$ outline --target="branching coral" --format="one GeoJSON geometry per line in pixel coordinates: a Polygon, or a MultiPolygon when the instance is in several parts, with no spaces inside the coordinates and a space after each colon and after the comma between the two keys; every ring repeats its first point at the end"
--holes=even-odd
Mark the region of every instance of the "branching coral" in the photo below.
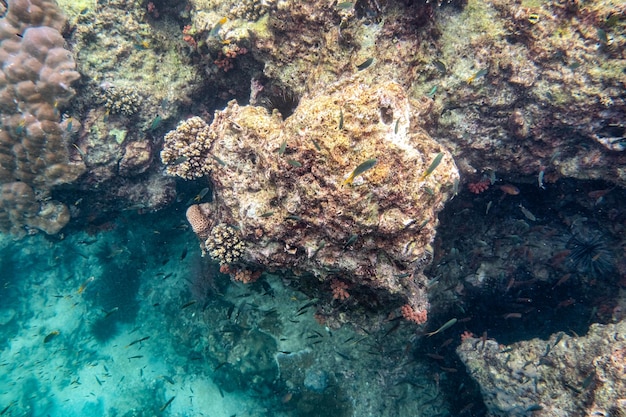
{"type": "Polygon", "coordinates": [[[236,229],[231,226],[224,224],[219,224],[212,229],[210,234],[205,242],[205,246],[211,257],[216,260],[221,264],[232,264],[240,260],[243,255],[245,247],[245,243],[241,239],[239,234],[236,229]]]}
{"type": "Polygon", "coordinates": [[[212,168],[217,161],[212,157],[209,151],[211,146],[211,133],[207,124],[199,117],[192,117],[179,123],[176,129],[169,132],[164,139],[165,142],[161,157],[162,162],[167,165],[166,169],[168,174],[178,176],[190,180],[202,177],[210,173],[212,168]]]}

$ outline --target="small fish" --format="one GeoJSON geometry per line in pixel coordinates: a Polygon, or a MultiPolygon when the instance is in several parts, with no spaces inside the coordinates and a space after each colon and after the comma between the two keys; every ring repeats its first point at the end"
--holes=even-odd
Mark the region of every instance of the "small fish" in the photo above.
{"type": "Polygon", "coordinates": [[[538,176],[538,185],[540,189],[545,190],[544,181],[545,169],[542,168],[539,173],[538,176]]]}
{"type": "Polygon", "coordinates": [[[26,122],[23,118],[19,123],[15,130],[17,135],[21,135],[24,131],[26,124],[26,122]]]}
{"type": "Polygon", "coordinates": [[[181,156],[177,158],[172,162],[168,164],[173,165],[178,165],[182,163],[187,161],[188,159],[188,157],[186,156],[181,156]]]}
{"type": "Polygon", "coordinates": [[[553,347],[557,346],[558,344],[563,338],[565,334],[564,332],[560,332],[557,337],[553,345],[553,347]]]}
{"type": "Polygon", "coordinates": [[[138,343],[140,343],[146,340],[150,339],[150,336],[146,336],[146,337],[141,338],[133,341],[124,347],[127,348],[138,343]]]}
{"type": "Polygon", "coordinates": [[[436,360],[441,361],[445,360],[445,357],[441,355],[432,353],[426,353],[425,355],[430,358],[436,360]]]}
{"type": "Polygon", "coordinates": [[[362,63],[358,65],[357,66],[358,71],[361,71],[369,67],[373,63],[374,59],[375,58],[371,57],[367,59],[362,63]]]}
{"type": "Polygon", "coordinates": [[[78,294],[82,294],[89,283],[90,283],[95,280],[95,276],[91,276],[91,277],[84,281],[81,285],[77,291],[78,294]]]}
{"type": "Polygon", "coordinates": [[[543,410],[543,408],[541,405],[537,404],[532,404],[534,405],[530,405],[526,410],[526,412],[531,412],[543,410]]]}
{"type": "Polygon", "coordinates": [[[580,61],[575,60],[567,67],[571,70],[574,71],[580,67],[582,65],[580,61]]]}
{"type": "Polygon", "coordinates": [[[268,211],[270,212],[266,212],[260,215],[259,217],[264,218],[266,218],[272,216],[274,213],[274,211],[268,211]]]}
{"type": "Polygon", "coordinates": [[[223,160],[218,157],[214,155],[210,155],[213,160],[215,160],[218,164],[222,166],[226,166],[226,164],[223,160]]]}
{"type": "Polygon", "coordinates": [[[443,325],[438,329],[432,332],[428,333],[425,334],[429,337],[444,331],[449,328],[453,326],[458,320],[457,318],[452,318],[454,319],[451,319],[443,325]]]}
{"type": "Polygon", "coordinates": [[[287,220],[302,221],[303,219],[302,217],[295,215],[289,215],[284,218],[287,220]]]}
{"type": "Polygon", "coordinates": [[[616,25],[620,18],[620,14],[618,13],[612,13],[607,17],[606,22],[606,27],[612,27],[616,25]]]}
{"type": "Polygon", "coordinates": [[[300,162],[293,159],[287,159],[286,162],[290,165],[297,168],[302,167],[302,164],[300,162]]]}
{"type": "Polygon", "coordinates": [[[340,109],[339,118],[338,128],[339,130],[343,130],[344,124],[344,117],[342,109],[340,109]]]}
{"type": "Polygon", "coordinates": [[[357,241],[358,237],[358,235],[357,234],[353,234],[349,236],[349,237],[345,244],[344,243],[343,249],[345,249],[352,245],[357,241]]]}
{"type": "Polygon", "coordinates": [[[422,175],[420,179],[421,180],[423,180],[431,174],[439,165],[444,155],[441,151],[435,157],[433,161],[427,169],[422,175]]]}
{"type": "Polygon", "coordinates": [[[377,164],[377,158],[373,158],[365,161],[357,166],[343,183],[342,185],[347,185],[345,184],[351,185],[356,177],[364,173],[372,168],[377,164]]]}
{"type": "Polygon", "coordinates": [[[67,123],[66,132],[70,132],[72,131],[73,123],[73,119],[74,118],[70,117],[67,119],[67,123]]]}
{"type": "Polygon", "coordinates": [[[509,195],[516,195],[520,194],[520,190],[515,186],[510,184],[504,184],[499,187],[502,192],[509,195]]]}
{"type": "Polygon", "coordinates": [[[139,359],[145,357],[142,355],[135,355],[127,358],[130,360],[131,359],[139,359]]]}
{"type": "Polygon", "coordinates": [[[583,389],[587,389],[592,383],[595,379],[595,372],[593,372],[585,378],[582,383],[582,387],[583,389]]]}
{"type": "Polygon", "coordinates": [[[156,130],[160,125],[162,121],[163,120],[161,116],[157,114],[150,124],[149,130],[152,131],[156,130]]]}
{"type": "Polygon", "coordinates": [[[228,20],[228,18],[226,17],[222,17],[209,33],[209,37],[218,37],[219,39],[219,32],[222,27],[228,20]]]}
{"type": "Polygon", "coordinates": [[[602,45],[608,45],[609,41],[606,31],[600,28],[597,28],[597,35],[602,45]]]}
{"type": "Polygon", "coordinates": [[[536,13],[531,13],[528,17],[529,24],[530,23],[534,25],[534,24],[538,23],[539,19],[539,15],[536,13]]]}
{"type": "Polygon", "coordinates": [[[318,142],[314,139],[313,138],[312,142],[317,151],[320,152],[321,150],[321,148],[318,142]]]}
{"type": "Polygon", "coordinates": [[[194,197],[194,201],[199,202],[208,194],[209,190],[209,188],[207,187],[203,189],[194,197]]]}
{"type": "Polygon", "coordinates": [[[161,412],[163,412],[173,401],[176,397],[177,396],[173,396],[158,410],[161,412]]]}
{"type": "Polygon", "coordinates": [[[445,65],[442,61],[438,60],[435,60],[432,62],[436,69],[443,75],[445,75],[447,71],[447,69],[445,65]]]}
{"type": "Polygon", "coordinates": [[[466,80],[467,84],[470,85],[476,80],[481,78],[488,74],[488,70],[486,69],[481,69],[475,73],[466,80]]]}
{"type": "Polygon", "coordinates": [[[341,2],[336,5],[336,8],[342,10],[346,10],[354,8],[354,3],[350,2],[341,2]]]}
{"type": "Polygon", "coordinates": [[[174,380],[168,376],[164,375],[161,375],[161,379],[162,378],[167,382],[173,385],[175,384],[174,380]]]}
{"type": "Polygon", "coordinates": [[[191,300],[193,301],[190,301],[186,303],[181,306],[181,310],[182,310],[191,306],[197,302],[196,300],[191,300]]]}
{"type": "Polygon", "coordinates": [[[612,187],[607,189],[602,190],[598,190],[592,191],[587,194],[588,197],[592,199],[597,200],[603,197],[615,188],[616,187],[612,187]]]}
{"type": "Polygon", "coordinates": [[[509,313],[507,314],[506,314],[502,317],[506,320],[512,318],[522,318],[522,314],[520,313],[509,313]]]}
{"type": "Polygon", "coordinates": [[[287,140],[288,139],[284,139],[280,146],[278,150],[278,155],[281,156],[285,153],[286,150],[287,140]]]}
{"type": "Polygon", "coordinates": [[[394,134],[398,134],[399,128],[399,117],[396,121],[394,128],[394,134]]]}
{"type": "Polygon", "coordinates": [[[109,120],[110,112],[111,111],[107,109],[104,114],[103,119],[103,120],[106,124],[109,120]]]}
{"type": "Polygon", "coordinates": [[[187,255],[188,251],[187,247],[185,247],[182,252],[181,257],[181,261],[185,259],[187,255]]]}
{"type": "Polygon", "coordinates": [[[315,304],[318,300],[316,299],[317,300],[313,300],[309,302],[308,302],[302,306],[297,310],[298,312],[303,311],[309,307],[315,304]]]}
{"type": "Polygon", "coordinates": [[[3,409],[2,410],[1,412],[0,410],[0,415],[4,415],[9,409],[16,401],[13,401],[3,409]]]}
{"type": "Polygon", "coordinates": [[[521,204],[519,204],[519,207],[524,216],[529,220],[534,221],[538,220],[537,219],[536,216],[521,204]]]}
{"type": "Polygon", "coordinates": [[[94,375],[95,378],[98,384],[98,385],[102,386],[102,382],[101,381],[97,376],[98,375],[94,375]]]}
{"type": "Polygon", "coordinates": [[[45,337],[43,341],[44,344],[49,342],[61,333],[58,331],[53,331],[46,336],[45,337]]]}
{"type": "Polygon", "coordinates": [[[76,149],[81,156],[82,159],[85,160],[87,156],[83,150],[75,144],[73,142],[72,144],[76,149]]]}
{"type": "Polygon", "coordinates": [[[434,86],[433,86],[429,93],[426,95],[430,98],[433,98],[435,95],[437,91],[438,87],[436,85],[434,86]]]}
{"type": "Polygon", "coordinates": [[[105,312],[104,318],[106,318],[108,317],[119,310],[119,307],[116,307],[111,310],[107,312],[105,312]]]}

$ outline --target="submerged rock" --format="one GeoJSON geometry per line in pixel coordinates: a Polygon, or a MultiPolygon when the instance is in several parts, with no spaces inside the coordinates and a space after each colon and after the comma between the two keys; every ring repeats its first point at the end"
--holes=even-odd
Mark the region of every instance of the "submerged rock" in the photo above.
{"type": "Polygon", "coordinates": [[[626,337],[626,321],[615,324],[603,325],[593,324],[585,337],[571,337],[561,332],[554,335],[548,340],[534,339],[503,346],[492,340],[484,342],[480,339],[472,338],[465,339],[457,351],[469,372],[479,385],[490,416],[518,416],[537,415],[546,416],[585,415],[603,416],[618,415],[626,410],[626,337]]]}
{"type": "MultiPolygon", "coordinates": [[[[180,134],[167,136],[162,158],[169,167],[192,163],[182,171],[185,177],[197,177],[188,170],[199,169],[202,176],[207,172],[214,187],[214,203],[202,205],[214,228],[224,224],[234,227],[246,245],[240,261],[228,266],[230,271],[249,268],[292,271],[296,274],[311,273],[323,281],[338,277],[357,285],[385,290],[408,298],[412,306],[425,309],[428,304],[423,289],[417,283],[423,279],[421,271],[430,261],[432,254],[429,245],[434,238],[438,212],[452,195],[458,172],[450,154],[417,125],[422,110],[418,103],[411,102],[400,85],[387,81],[370,88],[357,76],[334,84],[315,96],[303,98],[292,116],[284,120],[276,110],[271,116],[264,107],[240,106],[231,101],[225,110],[217,112],[211,125],[202,131],[198,141],[180,134]]],[[[185,129],[184,123],[178,126],[184,132],[196,131],[185,129]]]]}

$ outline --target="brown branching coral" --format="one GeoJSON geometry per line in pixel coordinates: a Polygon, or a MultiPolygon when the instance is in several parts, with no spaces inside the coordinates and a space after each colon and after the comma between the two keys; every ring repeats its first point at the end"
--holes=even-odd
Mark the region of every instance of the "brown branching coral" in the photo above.
{"type": "Polygon", "coordinates": [[[205,242],[205,246],[211,257],[216,260],[221,264],[232,264],[240,260],[243,254],[245,248],[245,244],[241,239],[239,234],[236,229],[231,226],[224,224],[219,224],[212,229],[209,236],[205,242]]]}
{"type": "Polygon", "coordinates": [[[217,162],[208,151],[211,146],[211,134],[208,125],[199,117],[193,117],[180,122],[175,130],[170,131],[164,138],[165,143],[161,156],[162,162],[167,165],[166,170],[168,174],[178,176],[190,180],[202,177],[210,173],[211,169],[217,162]]]}

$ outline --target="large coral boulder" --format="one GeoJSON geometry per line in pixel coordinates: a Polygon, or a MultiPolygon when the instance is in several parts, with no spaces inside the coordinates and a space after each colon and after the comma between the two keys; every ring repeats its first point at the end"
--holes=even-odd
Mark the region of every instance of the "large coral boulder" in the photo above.
{"type": "MultiPolygon", "coordinates": [[[[203,207],[214,227],[225,224],[236,230],[246,247],[234,267],[257,265],[270,270],[290,270],[296,273],[311,273],[323,280],[340,277],[353,283],[405,294],[415,307],[424,308],[428,303],[417,282],[422,279],[421,270],[430,260],[429,245],[434,236],[438,212],[452,193],[458,178],[458,171],[449,153],[416,125],[421,113],[427,112],[428,103],[411,103],[401,86],[393,82],[384,82],[372,87],[365,85],[356,77],[336,84],[315,96],[302,99],[294,114],[284,121],[276,111],[271,116],[263,107],[243,106],[231,102],[225,110],[217,112],[211,126],[190,128],[182,122],[177,132],[195,132],[192,136],[172,133],[168,135],[162,157],[172,173],[187,177],[196,170],[209,174],[215,193],[214,203],[203,207]],[[373,166],[361,173],[354,170],[367,160],[373,166]],[[200,151],[195,136],[203,143],[200,151]]],[[[203,246],[216,251],[211,234],[203,246]]],[[[191,124],[200,125],[195,118],[191,124]]]]}

